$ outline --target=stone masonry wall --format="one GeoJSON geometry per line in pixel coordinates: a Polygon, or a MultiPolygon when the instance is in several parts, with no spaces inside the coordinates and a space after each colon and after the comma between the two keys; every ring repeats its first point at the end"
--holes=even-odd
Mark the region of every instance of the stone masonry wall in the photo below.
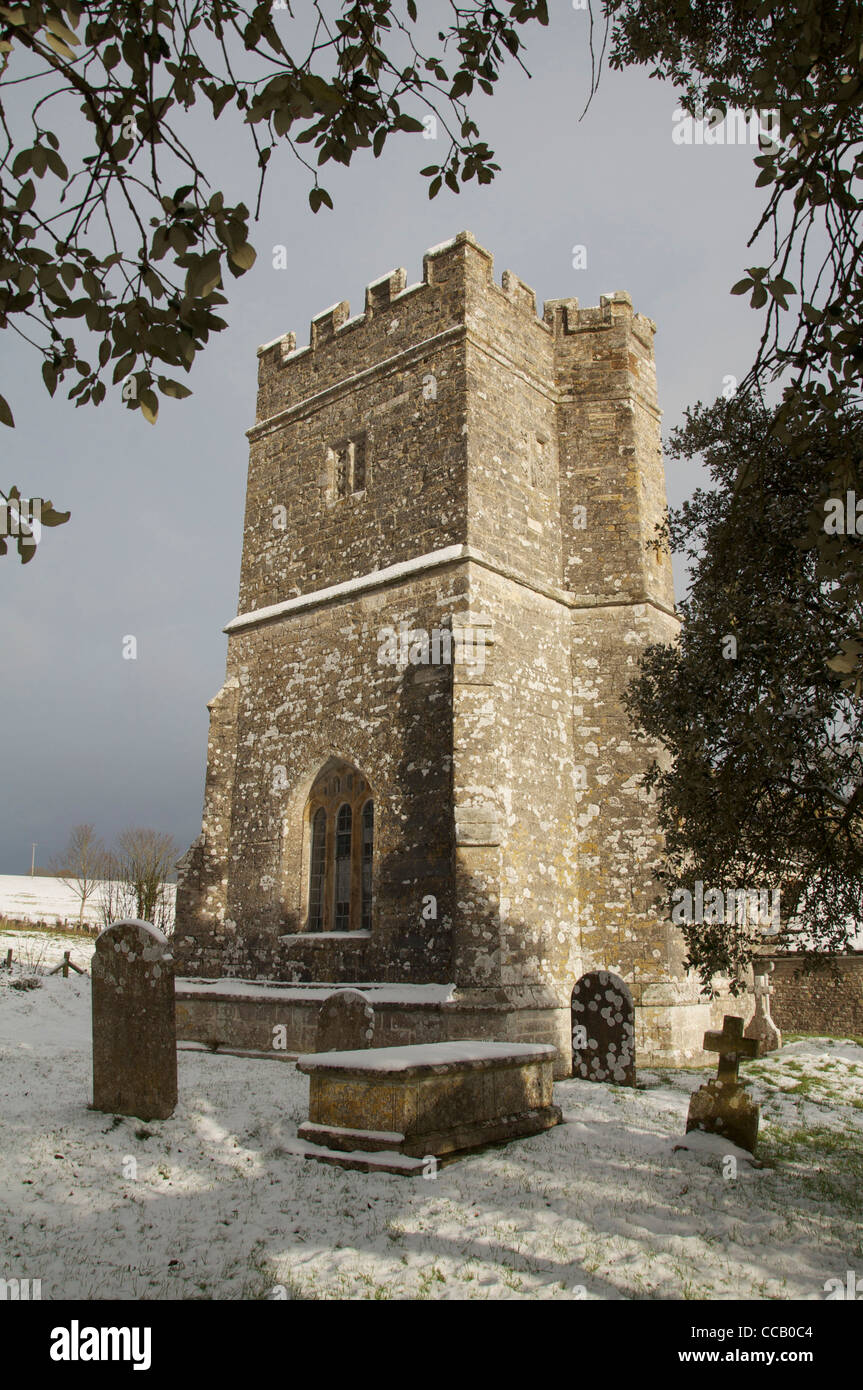
{"type": "Polygon", "coordinates": [[[769,978],[774,991],[771,1001],[771,1015],[784,1034],[793,1032],[840,1036],[863,1036],[863,954],[838,956],[825,969],[799,976],[795,960],[785,957],[774,957],[774,971],[769,978]]]}

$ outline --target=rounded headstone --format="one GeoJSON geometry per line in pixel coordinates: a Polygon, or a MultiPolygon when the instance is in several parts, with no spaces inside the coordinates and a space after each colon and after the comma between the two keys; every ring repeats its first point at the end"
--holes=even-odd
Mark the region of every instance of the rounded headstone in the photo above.
{"type": "Polygon", "coordinates": [[[136,919],[114,923],[97,937],[92,965],[93,1107],[106,1113],[132,1115],[144,1120],[168,1118],[177,1103],[177,1075],[174,964],[167,938],[151,924],[136,919]]]}
{"type": "Polygon", "coordinates": [[[348,989],[333,993],[325,999],[319,1014],[315,1050],[319,1052],[346,1051],[369,1048],[373,1045],[375,1019],[374,1010],[366,997],[360,991],[348,989]]]}
{"type": "Polygon", "coordinates": [[[573,1050],[572,1076],[593,1081],[602,1081],[625,1085],[636,1085],[634,1007],[628,988],[618,976],[606,971],[593,971],[583,976],[574,986],[571,998],[571,1015],[573,1050]]]}

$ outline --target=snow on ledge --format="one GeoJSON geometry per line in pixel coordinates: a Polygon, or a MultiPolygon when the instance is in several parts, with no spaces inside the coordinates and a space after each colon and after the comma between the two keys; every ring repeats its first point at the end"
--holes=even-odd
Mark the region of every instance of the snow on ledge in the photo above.
{"type": "Polygon", "coordinates": [[[106,937],[110,934],[116,934],[116,929],[130,926],[142,929],[162,948],[169,949],[170,944],[166,936],[153,924],[143,920],[130,918],[113,921],[110,925],[103,930],[96,939],[96,948],[101,941],[104,947],[106,937]]]}
{"type": "Polygon", "coordinates": [[[368,996],[373,1004],[434,1005],[452,1002],[456,984],[400,985],[377,983],[316,982],[308,985],[265,981],[261,982],[229,978],[205,979],[178,977],[176,981],[177,997],[197,996],[219,998],[276,999],[282,1002],[322,1001],[335,993],[346,990],[357,991],[368,996]]]}
{"type": "Polygon", "coordinates": [[[469,547],[463,544],[456,544],[373,571],[361,576],[240,615],[229,622],[222,630],[228,634],[328,600],[354,594],[411,576],[426,569],[433,568],[462,559],[471,558],[469,547]]]}
{"type": "Polygon", "coordinates": [[[484,1042],[467,1040],[413,1045],[304,1054],[297,1058],[297,1069],[304,1072],[346,1071],[375,1073],[383,1075],[420,1071],[443,1073],[478,1069],[511,1062],[551,1061],[558,1051],[552,1044],[531,1044],[504,1042],[484,1042]]]}
{"type": "Polygon", "coordinates": [[[396,267],[385,273],[369,283],[366,288],[370,290],[377,288],[392,279],[392,277],[399,274],[402,268],[396,267]]]}
{"type": "MultiPolygon", "coordinates": [[[[458,239],[458,234],[447,240],[429,248],[424,252],[425,256],[434,256],[454,247],[457,243],[458,239]]],[[[468,233],[467,236],[473,241],[472,235],[468,233]]]]}

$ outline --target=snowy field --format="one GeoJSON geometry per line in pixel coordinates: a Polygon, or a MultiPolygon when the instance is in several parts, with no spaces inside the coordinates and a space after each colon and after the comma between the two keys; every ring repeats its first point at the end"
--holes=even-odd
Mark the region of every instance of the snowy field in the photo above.
{"type": "MultiPolygon", "coordinates": [[[[65,922],[71,925],[77,924],[81,911],[80,897],[68,882],[60,878],[48,876],[0,875],[0,915],[17,920],[53,924],[65,922]]],[[[85,924],[102,927],[101,899],[104,886],[100,883],[84,905],[83,918],[85,924]]],[[[172,904],[176,893],[176,884],[169,883],[163,885],[167,901],[172,904]]]]}
{"type": "Polygon", "coordinates": [[[566,1123],[546,1133],[449,1164],[432,1180],[350,1172],[304,1160],[290,1150],[305,1113],[309,1082],[290,1062],[180,1050],[178,1110],[169,1121],[143,1123],[90,1111],[89,977],[48,977],[40,990],[18,991],[0,974],[0,1173],[4,1198],[0,1215],[0,1277],[41,1278],[43,1299],[229,1299],[300,1298],[823,1299],[825,1280],[862,1268],[863,1048],[849,1041],[801,1040],[746,1069],[762,1107],[761,1167],[720,1139],[683,1135],[689,1093],[708,1073],[643,1073],[637,1091],[572,1080],[555,1085],[566,1123]]]}

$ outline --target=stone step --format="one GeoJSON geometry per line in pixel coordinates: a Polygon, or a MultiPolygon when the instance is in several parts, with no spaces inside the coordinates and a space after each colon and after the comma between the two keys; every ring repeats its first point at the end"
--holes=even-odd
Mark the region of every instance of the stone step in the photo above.
{"type": "Polygon", "coordinates": [[[374,1152],[393,1150],[398,1152],[406,1140],[404,1134],[392,1131],[371,1131],[305,1121],[298,1128],[298,1137],[311,1143],[338,1150],[360,1150],[374,1152]]]}
{"type": "Polygon", "coordinates": [[[402,1176],[421,1176],[428,1168],[428,1161],[392,1151],[375,1152],[359,1150],[342,1150],[328,1149],[314,1143],[297,1139],[290,1146],[286,1146],[286,1151],[295,1153],[304,1158],[334,1166],[365,1172],[384,1172],[402,1176]]]}

